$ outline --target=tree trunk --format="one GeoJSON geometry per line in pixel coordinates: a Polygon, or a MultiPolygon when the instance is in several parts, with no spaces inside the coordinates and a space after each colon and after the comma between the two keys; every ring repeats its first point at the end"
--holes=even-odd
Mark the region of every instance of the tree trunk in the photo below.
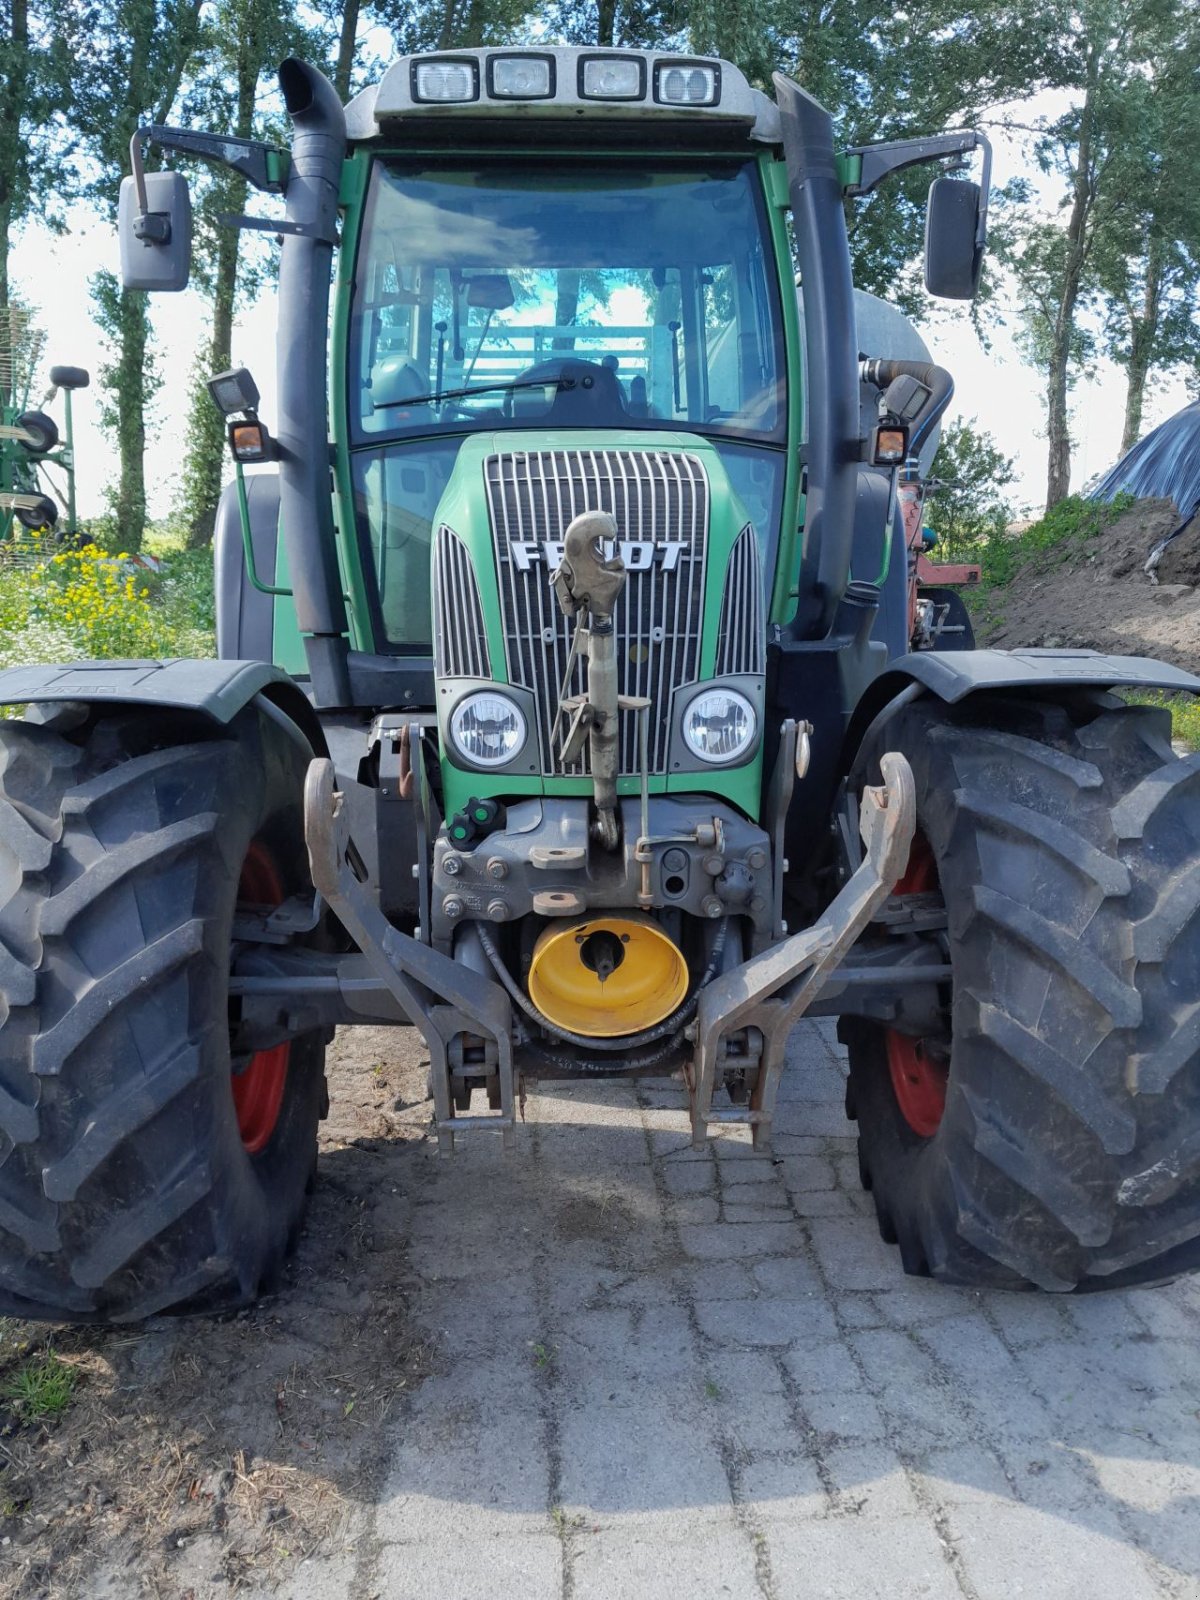
{"type": "Polygon", "coordinates": [[[360,10],[359,0],[344,0],[334,85],[341,99],[346,102],[350,97],[350,87],[360,10]]]}
{"type": "MultiPolygon", "coordinates": [[[[18,182],[23,118],[25,113],[28,83],[28,19],[27,0],[11,0],[5,69],[0,79],[0,317],[5,319],[10,301],[9,280],[9,256],[10,234],[15,221],[14,197],[18,182]]],[[[0,405],[8,404],[11,398],[8,385],[0,373],[0,405]]],[[[7,340],[7,327],[0,330],[0,339],[7,340]]]]}
{"type": "MultiPolygon", "coordinates": [[[[146,436],[146,397],[150,376],[147,367],[150,327],[145,293],[121,291],[118,304],[116,377],[114,405],[119,456],[119,478],[114,504],[120,548],[137,551],[143,543],[147,513],[144,459],[146,436]]],[[[167,124],[186,69],[196,47],[201,0],[193,0],[173,22],[177,31],[166,77],[157,85],[146,81],[152,35],[143,34],[135,40],[131,58],[128,93],[121,118],[129,123],[131,133],[149,108],[156,123],[167,124]]]]}
{"type": "Polygon", "coordinates": [[[1130,353],[1127,372],[1127,387],[1122,437],[1120,449],[1122,455],[1128,452],[1137,441],[1141,433],[1145,391],[1157,334],[1163,271],[1161,246],[1153,239],[1148,252],[1146,278],[1141,314],[1131,316],[1130,335],[1130,353]]]}
{"type": "MultiPolygon", "coordinates": [[[[219,229],[214,276],[212,331],[207,353],[208,372],[198,373],[191,400],[188,459],[185,471],[184,510],[189,548],[201,548],[212,541],[221,489],[225,444],[225,427],[205,387],[204,379],[229,368],[232,361],[232,334],[237,294],[240,235],[236,228],[219,229]]],[[[252,136],[258,83],[265,55],[259,30],[245,25],[237,46],[237,101],[233,133],[246,140],[252,136]]],[[[233,214],[244,211],[249,187],[244,179],[232,175],[227,181],[223,199],[233,214]]],[[[349,39],[353,53],[353,28],[349,39]]]]}
{"type": "Polygon", "coordinates": [[[439,34],[437,49],[444,50],[450,48],[455,42],[456,15],[457,9],[456,0],[443,0],[442,22],[439,34]]]}
{"type": "MultiPolygon", "coordinates": [[[[5,200],[0,203],[0,350],[8,344],[9,270],[9,237],[12,224],[11,205],[5,200]]],[[[0,407],[8,405],[12,400],[4,366],[0,363],[0,407]]]]}
{"type": "MultiPolygon", "coordinates": [[[[561,329],[574,325],[578,313],[581,273],[580,269],[559,269],[555,314],[555,325],[561,329]]],[[[552,348],[557,351],[573,351],[575,347],[575,338],[573,334],[560,334],[553,339],[552,348]]]]}
{"type": "Polygon", "coordinates": [[[120,548],[132,552],[140,550],[143,540],[147,513],[144,462],[146,437],[145,414],[145,386],[148,339],[148,321],[145,293],[121,290],[119,298],[117,325],[119,354],[115,369],[119,475],[117,492],[113,504],[120,548]]]}
{"type": "Polygon", "coordinates": [[[1101,53],[1100,45],[1093,45],[1088,54],[1085,96],[1081,113],[1079,139],[1073,183],[1073,195],[1058,306],[1053,326],[1047,380],[1047,417],[1048,459],[1046,511],[1051,509],[1070,493],[1071,451],[1068,404],[1070,363],[1075,329],[1075,319],[1087,256],[1093,203],[1092,140],[1101,53]]]}
{"type": "Polygon", "coordinates": [[[597,16],[597,47],[611,47],[615,45],[616,28],[617,0],[599,0],[597,16]]]}

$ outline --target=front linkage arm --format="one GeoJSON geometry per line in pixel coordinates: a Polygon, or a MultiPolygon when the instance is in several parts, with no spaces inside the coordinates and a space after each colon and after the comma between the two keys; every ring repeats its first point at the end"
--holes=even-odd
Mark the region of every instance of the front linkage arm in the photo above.
{"type": "Polygon", "coordinates": [[[915,825],[915,787],[910,765],[903,755],[890,751],[881,758],[883,786],[864,789],[859,824],[864,846],[863,860],[817,922],[710,983],[701,991],[695,1027],[695,1053],[689,1081],[693,1142],[700,1149],[705,1145],[710,1121],[750,1123],[755,1149],[766,1149],[789,1031],[817,997],[830,976],[893,889],[907,861],[915,825]],[[711,1104],[724,1042],[735,1030],[749,1024],[762,1033],[761,1062],[749,1105],[713,1114],[711,1104]]]}
{"type": "Polygon", "coordinates": [[[500,1131],[506,1148],[511,1144],[515,1123],[511,1004],[501,986],[393,927],[354,872],[348,820],[340,794],[335,791],[333,762],[323,758],[310,762],[305,787],[305,834],[313,882],[404,1013],[420,1031],[429,1049],[439,1148],[452,1151],[455,1127],[486,1126],[500,1131]],[[451,1095],[451,1048],[465,1034],[482,1036],[493,1044],[500,1094],[500,1113],[481,1117],[455,1117],[451,1095]]]}

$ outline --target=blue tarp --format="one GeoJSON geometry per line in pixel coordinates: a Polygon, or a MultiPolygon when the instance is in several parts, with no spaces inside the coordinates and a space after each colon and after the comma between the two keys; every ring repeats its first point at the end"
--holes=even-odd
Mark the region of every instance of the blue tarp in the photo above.
{"type": "Polygon", "coordinates": [[[1108,501],[1124,490],[1138,498],[1161,497],[1172,499],[1182,516],[1187,516],[1200,502],[1200,401],[1185,407],[1143,438],[1110,470],[1091,493],[1090,498],[1108,501]]]}

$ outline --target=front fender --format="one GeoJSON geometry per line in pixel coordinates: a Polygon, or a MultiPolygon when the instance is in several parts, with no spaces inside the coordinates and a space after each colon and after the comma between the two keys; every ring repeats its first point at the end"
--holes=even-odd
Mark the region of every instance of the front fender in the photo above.
{"type": "Polygon", "coordinates": [[[328,753],[318,717],[297,683],[279,668],[261,661],[193,659],[162,660],[121,660],[23,666],[0,671],[0,704],[71,702],[142,705],[160,709],[183,709],[203,713],[224,726],[260,694],[301,728],[318,755],[328,753]]]}
{"type": "Polygon", "coordinates": [[[852,715],[843,751],[843,772],[849,765],[870,723],[903,691],[916,683],[946,703],[956,703],[974,693],[1008,690],[1039,691],[1048,699],[1073,688],[1149,688],[1200,693],[1200,678],[1180,668],[1152,658],[1111,654],[1089,650],[1031,649],[1009,651],[986,649],[944,652],[924,651],[899,656],[865,691],[852,715]]]}

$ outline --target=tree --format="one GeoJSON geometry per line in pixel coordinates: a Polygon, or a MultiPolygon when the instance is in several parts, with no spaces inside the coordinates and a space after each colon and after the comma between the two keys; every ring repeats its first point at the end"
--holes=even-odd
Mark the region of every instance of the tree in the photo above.
{"type": "Polygon", "coordinates": [[[1181,366],[1200,367],[1200,324],[1195,309],[1200,288],[1200,190],[1195,181],[1195,152],[1200,146],[1200,21],[1192,9],[1178,13],[1179,35],[1158,53],[1153,76],[1133,80],[1128,91],[1131,107],[1127,134],[1114,155],[1129,170],[1121,183],[1126,200],[1096,240],[1096,282],[1104,312],[1102,343],[1105,354],[1125,368],[1127,381],[1121,451],[1126,453],[1140,436],[1146,387],[1154,372],[1181,366]]]}
{"type": "MultiPolygon", "coordinates": [[[[241,175],[221,169],[203,169],[196,216],[195,276],[211,292],[211,329],[194,374],[180,507],[191,547],[202,546],[211,540],[220,493],[225,440],[224,422],[208,396],[205,379],[231,366],[233,324],[240,290],[257,291],[261,274],[246,274],[239,230],[217,222],[219,214],[241,214],[247,207],[248,183],[241,175]]],[[[206,21],[202,50],[203,69],[189,87],[189,119],[208,129],[248,139],[254,134],[260,86],[265,72],[287,54],[319,52],[321,43],[295,21],[295,11],[282,0],[218,0],[206,21]]]]}
{"type": "MultiPolygon", "coordinates": [[[[88,30],[80,39],[74,60],[74,93],[70,116],[91,161],[93,174],[86,188],[110,222],[115,223],[120,181],[127,169],[130,140],[140,124],[168,122],[200,39],[200,0],[98,0],[88,30]]],[[[101,271],[92,279],[95,312],[113,353],[100,372],[102,421],[115,437],[118,450],[118,480],[109,493],[119,541],[128,550],[140,549],[146,521],[144,456],[148,405],[157,387],[145,293],[124,291],[110,272],[101,271]]]]}
{"type": "MultiPolygon", "coordinates": [[[[687,11],[695,49],[727,55],[766,88],[773,70],[785,71],[830,111],[843,145],[909,137],[972,124],[992,106],[1031,93],[1057,75],[1048,13],[1057,0],[932,0],[920,9],[896,8],[881,0],[729,0],[697,0],[687,11]]],[[[934,171],[924,166],[891,178],[868,198],[848,203],[847,218],[856,284],[916,314],[928,308],[920,271],[926,193],[934,171]]]]}
{"type": "Polygon", "coordinates": [[[982,541],[1003,533],[1011,519],[1012,505],[1006,492],[1016,479],[1015,461],[1002,453],[990,434],[977,428],[974,419],[954,421],[945,428],[930,473],[938,488],[925,502],[925,520],[938,536],[938,558],[959,561],[982,541]]]}
{"type": "Polygon", "coordinates": [[[1026,357],[1045,370],[1048,452],[1046,506],[1048,510],[1069,494],[1071,467],[1069,403],[1072,386],[1096,347],[1093,332],[1081,318],[1098,291],[1102,256],[1124,227],[1145,179],[1127,153],[1144,107],[1147,75],[1151,75],[1172,13],[1171,0],[1084,0],[1063,19],[1063,39],[1073,45],[1061,55],[1072,102],[1064,113],[1033,124],[1034,154],[1044,173],[1060,178],[1064,189],[1055,217],[1047,218],[1028,207],[1029,186],[1010,189],[1009,199],[1025,206],[996,236],[1000,257],[1013,272],[1021,299],[1026,357]]]}
{"type": "MultiPolygon", "coordinates": [[[[7,0],[7,8],[0,6],[0,314],[10,306],[9,253],[13,233],[34,209],[44,216],[49,193],[63,182],[66,150],[59,119],[68,98],[69,69],[68,20],[55,0],[36,0],[31,11],[30,0],[7,0]]],[[[9,397],[0,392],[0,403],[9,397]]]]}
{"type": "Polygon", "coordinates": [[[551,36],[569,44],[629,48],[670,44],[699,13],[703,0],[688,6],[681,0],[558,0],[545,13],[551,36]]]}

